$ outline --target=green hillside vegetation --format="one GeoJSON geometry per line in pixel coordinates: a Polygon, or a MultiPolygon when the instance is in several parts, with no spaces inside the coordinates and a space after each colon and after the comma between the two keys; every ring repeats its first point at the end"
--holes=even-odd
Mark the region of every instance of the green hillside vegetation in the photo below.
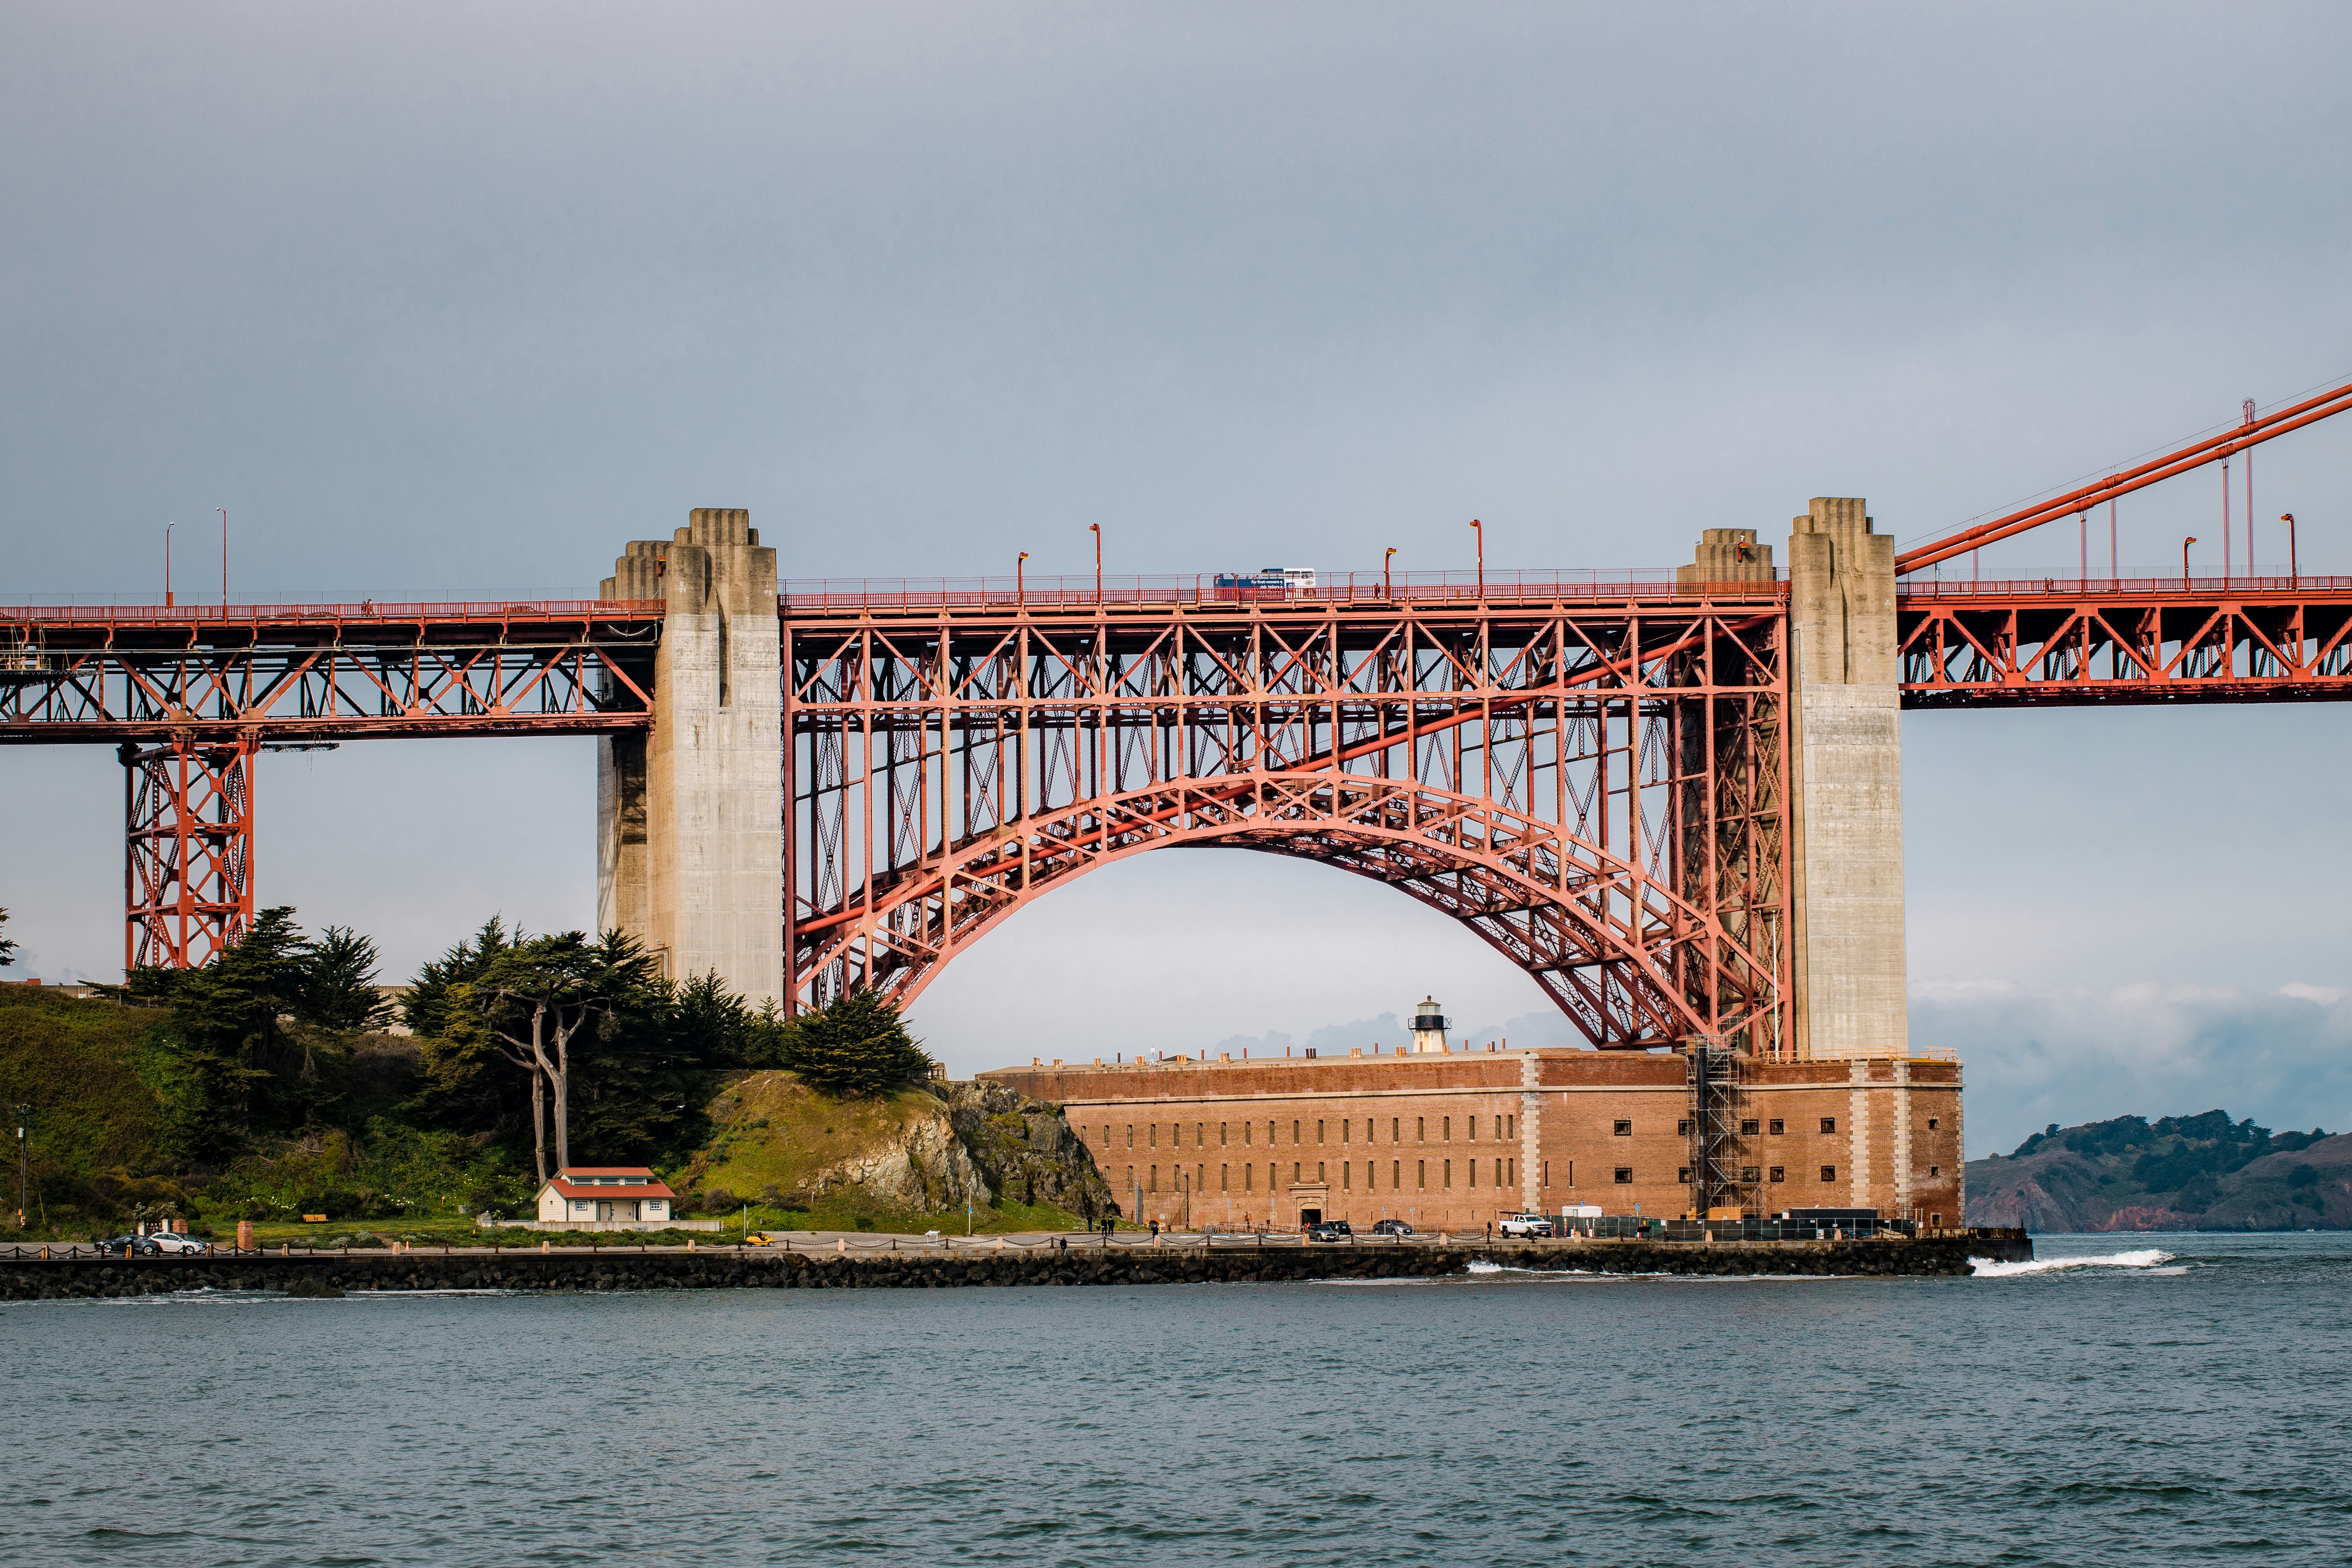
{"type": "Polygon", "coordinates": [[[965,1196],[977,1194],[971,1223],[979,1232],[1076,1228],[1117,1211],[1108,1189],[1059,1110],[996,1088],[934,1080],[864,1098],[821,1093],[797,1071],[751,1072],[730,1082],[707,1108],[713,1137],[674,1179],[690,1210],[741,1214],[748,1205],[751,1226],[794,1229],[962,1230],[967,1221],[965,1196]]]}
{"type": "MultiPolygon", "coordinates": [[[[388,1033],[373,942],[340,927],[306,935],[289,909],[270,909],[215,962],[193,971],[140,970],[105,1000],[73,999],[42,987],[0,985],[0,1103],[25,1107],[31,1179],[25,1230],[0,1224],[0,1237],[87,1238],[151,1218],[184,1217],[199,1234],[226,1234],[242,1218],[264,1239],[363,1234],[426,1240],[470,1237],[473,1215],[522,1215],[561,1147],[573,1164],[649,1165],[682,1191],[758,1200],[772,1188],[853,1225],[961,1211],[962,1188],[845,1179],[834,1166],[887,1170],[889,1151],[922,1144],[940,1175],[971,1166],[939,1092],[909,1087],[934,1069],[887,1001],[857,994],[796,1019],[749,1006],[709,976],[672,984],[626,937],[531,936],[490,921],[421,969],[400,1013],[411,1034],[388,1033]]],[[[1069,1222],[1066,1210],[1010,1202],[983,1217],[996,1226],[1069,1222]]],[[[1067,1196],[1086,1184],[1065,1173],[1042,1184],[1067,1196]]],[[[1034,1173],[1012,1183],[1023,1195],[1042,1189],[1034,1173]]],[[[983,1196],[1006,1190],[1003,1180],[982,1180],[983,1196]]]]}
{"type": "Polygon", "coordinates": [[[2067,1128],[2052,1125],[2024,1141],[2011,1154],[1971,1162],[1967,1166],[1969,1223],[2019,1225],[2042,1231],[2352,1228],[2352,1138],[2318,1130],[2276,1133],[2216,1109],[2198,1115],[2148,1120],[2130,1115],[2067,1128]]]}

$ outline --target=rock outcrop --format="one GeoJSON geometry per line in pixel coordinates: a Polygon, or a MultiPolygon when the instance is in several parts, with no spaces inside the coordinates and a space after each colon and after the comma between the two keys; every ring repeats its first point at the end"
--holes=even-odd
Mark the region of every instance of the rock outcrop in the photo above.
{"type": "Polygon", "coordinates": [[[746,1197],[801,1205],[837,1200],[884,1212],[919,1214],[960,1209],[968,1198],[984,1206],[1008,1201],[1058,1208],[1087,1221],[1115,1210],[1108,1188],[1059,1110],[994,1085],[940,1083],[872,1100],[844,1100],[817,1093],[788,1071],[747,1073],[730,1084],[709,1108],[715,1133],[676,1184],[718,1206],[746,1197]]]}

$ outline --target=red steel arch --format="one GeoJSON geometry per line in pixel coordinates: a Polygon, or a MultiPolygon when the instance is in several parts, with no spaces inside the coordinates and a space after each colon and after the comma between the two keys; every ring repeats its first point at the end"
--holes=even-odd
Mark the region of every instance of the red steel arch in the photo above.
{"type": "Polygon", "coordinates": [[[810,967],[872,963],[883,987],[908,1001],[956,954],[1031,900],[1101,866],[1152,849],[1192,846],[1257,849],[1321,862],[1394,887],[1465,924],[1532,977],[1593,1040],[1630,1046],[1745,1029],[1777,1001],[1766,967],[1716,921],[1624,860],[1539,820],[1473,796],[1411,783],[1328,772],[1250,773],[1220,788],[1179,784],[1078,804],[961,847],[889,887],[867,908],[807,922],[810,967]],[[1739,979],[1728,989],[1696,984],[1717,968],[1739,979]]]}
{"type": "Polygon", "coordinates": [[[1535,979],[1596,1047],[1641,1049],[1698,1036],[1737,1035],[1764,1052],[1781,1045],[1788,969],[1783,617],[1773,584],[1725,595],[1654,590],[1654,602],[1434,605],[1301,596],[1273,604],[982,608],[825,617],[786,609],[787,950],[796,1005],[867,984],[908,1000],[959,952],[1023,904],[1104,863],[1156,847],[1224,845],[1318,860],[1390,884],[1464,922],[1535,979]]]}

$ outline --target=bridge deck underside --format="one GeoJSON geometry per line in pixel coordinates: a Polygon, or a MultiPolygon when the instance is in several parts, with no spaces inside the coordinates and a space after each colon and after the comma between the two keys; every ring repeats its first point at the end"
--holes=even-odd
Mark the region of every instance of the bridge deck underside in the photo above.
{"type": "Polygon", "coordinates": [[[1360,606],[1059,616],[957,615],[787,624],[788,943],[796,997],[810,1002],[866,984],[911,998],[950,958],[1030,900],[1110,859],[1164,846],[1234,846],[1310,858],[1389,884],[1465,923],[1529,973],[1597,1045],[1635,1048],[1705,1034],[1738,1034],[1760,1049],[1779,1044],[1788,968],[1783,621],[1777,601],[1605,609],[1360,606]]]}

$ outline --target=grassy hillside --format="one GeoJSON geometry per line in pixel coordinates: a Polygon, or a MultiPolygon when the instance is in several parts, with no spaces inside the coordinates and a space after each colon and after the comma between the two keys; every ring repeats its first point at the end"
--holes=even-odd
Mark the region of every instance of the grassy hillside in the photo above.
{"type": "MultiPolygon", "coordinates": [[[[70,998],[38,987],[0,985],[0,1107],[26,1106],[34,1219],[72,1220],[114,1206],[108,1199],[152,1173],[161,1162],[162,1117],[145,1073],[152,1067],[147,1036],[165,1014],[70,998]]],[[[12,1219],[16,1183],[4,1182],[12,1219]]]]}
{"type": "Polygon", "coordinates": [[[709,1106],[712,1138],[672,1183],[694,1207],[716,1214],[753,1205],[752,1224],[791,1228],[914,1230],[964,1227],[967,1194],[974,1198],[973,1227],[986,1231],[1076,1227],[1108,1205],[1108,1190],[1057,1112],[1042,1105],[986,1106],[970,1085],[903,1089],[879,1100],[837,1099],[816,1092],[790,1071],[749,1072],[731,1082],[709,1106]]]}
{"type": "Polygon", "coordinates": [[[1967,1167],[1969,1224],[2019,1225],[2043,1232],[2216,1229],[2352,1228],[2352,1135],[2328,1136],[2323,1130],[2277,1134],[2217,1110],[2191,1117],[2167,1117],[2153,1123],[2135,1115],[2068,1128],[2052,1127],[2026,1140],[2012,1154],[1971,1162],[1967,1167]]]}

